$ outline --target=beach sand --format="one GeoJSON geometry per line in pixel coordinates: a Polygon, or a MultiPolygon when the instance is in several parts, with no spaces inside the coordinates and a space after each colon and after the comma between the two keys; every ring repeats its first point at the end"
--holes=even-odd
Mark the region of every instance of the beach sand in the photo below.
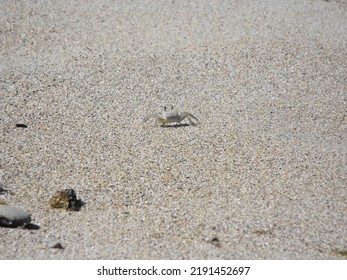
{"type": "Polygon", "coordinates": [[[346,127],[347,1],[300,0],[234,1],[87,1],[19,1],[5,0],[0,3],[0,169],[3,185],[0,200],[29,212],[33,223],[29,229],[0,227],[0,259],[344,259],[337,251],[347,249],[346,127]],[[201,124],[166,127],[156,126],[154,118],[143,124],[146,115],[163,112],[163,106],[174,106],[176,110],[190,112],[200,120],[201,124]],[[84,204],[78,212],[50,208],[49,201],[56,191],[73,188],[84,204]],[[59,242],[64,249],[50,248],[59,242]]]}

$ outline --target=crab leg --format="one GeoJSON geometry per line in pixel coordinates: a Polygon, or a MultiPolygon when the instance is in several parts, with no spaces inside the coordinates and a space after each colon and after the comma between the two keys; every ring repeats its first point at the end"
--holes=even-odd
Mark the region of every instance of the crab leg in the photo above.
{"type": "Polygon", "coordinates": [[[195,116],[190,113],[186,112],[183,112],[182,115],[183,118],[187,117],[189,119],[190,123],[193,123],[191,119],[191,118],[194,119],[199,123],[201,122],[195,117],[195,116]]]}
{"type": "Polygon", "coordinates": [[[147,116],[143,119],[143,121],[141,122],[146,123],[144,122],[148,121],[148,119],[153,117],[157,117],[157,115],[155,114],[151,114],[147,116]]]}

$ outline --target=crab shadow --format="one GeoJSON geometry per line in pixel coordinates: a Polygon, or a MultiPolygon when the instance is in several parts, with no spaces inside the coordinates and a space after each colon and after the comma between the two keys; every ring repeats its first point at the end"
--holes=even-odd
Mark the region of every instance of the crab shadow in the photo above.
{"type": "Polygon", "coordinates": [[[165,128],[177,128],[181,127],[196,126],[193,124],[183,124],[177,123],[179,124],[167,125],[163,125],[160,127],[165,128]]]}

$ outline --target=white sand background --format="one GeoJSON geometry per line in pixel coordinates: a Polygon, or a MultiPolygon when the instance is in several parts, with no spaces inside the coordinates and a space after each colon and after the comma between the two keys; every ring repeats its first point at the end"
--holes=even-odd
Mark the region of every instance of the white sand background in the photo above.
{"type": "Polygon", "coordinates": [[[2,0],[0,7],[0,165],[5,191],[0,193],[0,199],[32,213],[32,222],[40,229],[0,228],[0,259],[343,259],[335,251],[347,248],[346,125],[347,1],[300,0],[170,1],[107,1],[103,0],[75,1],[24,1],[2,0]],[[161,113],[162,107],[173,105],[180,111],[191,112],[202,121],[200,125],[163,128],[156,126],[154,118],[142,126],[141,120],[150,113],[161,113]],[[49,200],[55,192],[71,187],[85,203],[81,210],[75,212],[49,208],[49,200]],[[50,249],[59,241],[66,249],[50,249]],[[27,124],[27,128],[16,128],[17,123],[27,124]]]}

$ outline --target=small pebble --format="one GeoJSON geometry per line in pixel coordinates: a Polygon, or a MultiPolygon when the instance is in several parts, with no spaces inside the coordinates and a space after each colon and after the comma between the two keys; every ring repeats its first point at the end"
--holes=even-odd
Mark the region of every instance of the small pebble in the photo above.
{"type": "Polygon", "coordinates": [[[18,208],[7,205],[0,205],[0,226],[7,227],[15,227],[22,226],[31,222],[31,215],[18,208]]]}
{"type": "Polygon", "coordinates": [[[17,122],[16,127],[21,128],[27,128],[28,126],[26,124],[18,123],[17,122]]]}
{"type": "Polygon", "coordinates": [[[57,243],[50,247],[50,248],[59,249],[64,249],[64,248],[61,243],[57,242],[59,243],[57,243]]]}
{"type": "Polygon", "coordinates": [[[3,193],[7,192],[7,190],[5,190],[3,182],[2,183],[1,172],[0,175],[0,194],[3,193]]]}
{"type": "Polygon", "coordinates": [[[340,249],[334,250],[335,253],[340,255],[346,258],[347,258],[347,248],[342,248],[344,249],[340,249]]]}
{"type": "Polygon", "coordinates": [[[210,241],[210,243],[219,248],[221,247],[221,245],[220,241],[217,237],[213,237],[210,241]]]}

